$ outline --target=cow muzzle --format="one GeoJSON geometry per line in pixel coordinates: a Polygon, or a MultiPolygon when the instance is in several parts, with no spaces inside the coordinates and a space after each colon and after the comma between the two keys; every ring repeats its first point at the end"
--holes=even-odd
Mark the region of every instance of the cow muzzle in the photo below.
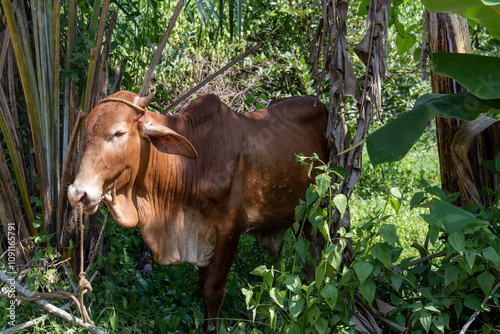
{"type": "Polygon", "coordinates": [[[89,214],[95,213],[101,200],[101,196],[100,192],[94,189],[89,188],[87,189],[83,187],[79,187],[74,184],[69,186],[68,191],[68,199],[72,206],[78,207],[81,204],[84,212],[89,214]]]}

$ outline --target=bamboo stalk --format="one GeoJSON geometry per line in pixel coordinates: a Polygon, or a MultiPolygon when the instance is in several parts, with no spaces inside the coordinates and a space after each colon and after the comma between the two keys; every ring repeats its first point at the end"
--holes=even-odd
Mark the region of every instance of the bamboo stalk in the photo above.
{"type": "MultiPolygon", "coordinates": [[[[69,0],[68,17],[68,26],[66,48],[66,57],[65,68],[70,70],[71,66],[70,60],[73,58],[73,52],[76,35],[77,16],[76,13],[76,0],[69,0]]],[[[67,147],[69,139],[70,123],[69,125],[70,115],[70,92],[72,79],[68,76],[65,80],[64,93],[63,125],[63,131],[62,152],[63,162],[66,155],[67,147]]]]}
{"type": "MultiPolygon", "coordinates": [[[[60,0],[54,0],[52,12],[53,23],[52,34],[51,63],[51,76],[52,80],[51,93],[51,106],[50,110],[52,114],[51,117],[51,140],[52,152],[51,157],[53,165],[53,169],[51,170],[52,198],[52,203],[57,203],[62,165],[61,167],[60,142],[60,115],[59,88],[60,48],[60,0]]],[[[57,206],[54,206],[54,216],[57,217],[57,206]]],[[[57,234],[57,222],[54,229],[57,234]]]]}
{"type": "Polygon", "coordinates": [[[30,203],[28,191],[24,175],[18,155],[12,134],[7,123],[7,119],[8,107],[6,99],[3,91],[0,86],[0,130],[1,130],[7,146],[13,167],[23,205],[30,227],[32,235],[37,235],[36,230],[33,226],[34,216],[30,203]]]}
{"type": "Polygon", "coordinates": [[[12,44],[14,48],[26,102],[35,152],[36,165],[39,178],[40,197],[42,206],[42,217],[43,215],[42,226],[46,231],[46,223],[51,221],[51,213],[50,191],[48,185],[48,181],[45,158],[43,150],[41,130],[38,115],[37,107],[35,101],[34,90],[31,82],[27,64],[21,42],[21,37],[15,20],[12,6],[9,0],[0,0],[2,4],[7,22],[11,35],[12,44]]]}

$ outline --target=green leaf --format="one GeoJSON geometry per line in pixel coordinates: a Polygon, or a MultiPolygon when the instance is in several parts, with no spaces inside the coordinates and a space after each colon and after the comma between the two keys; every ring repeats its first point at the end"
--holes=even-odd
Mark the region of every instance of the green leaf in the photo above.
{"type": "Polygon", "coordinates": [[[444,12],[444,11],[456,13],[464,17],[472,20],[486,27],[488,30],[495,38],[500,40],[500,23],[498,11],[499,9],[497,0],[423,0],[422,2],[428,11],[434,13],[444,12]],[[494,4],[496,8],[492,8],[494,4]]]}
{"type": "Polygon", "coordinates": [[[283,300],[283,296],[282,296],[280,291],[274,287],[270,289],[270,296],[276,304],[282,308],[284,307],[283,300]]]}
{"type": "Polygon", "coordinates": [[[419,205],[424,201],[426,197],[424,192],[419,192],[415,193],[410,202],[410,210],[419,205]]]}
{"type": "Polygon", "coordinates": [[[399,275],[392,275],[391,278],[391,282],[393,286],[396,291],[399,291],[400,288],[402,283],[403,278],[399,275]]]}
{"type": "Polygon", "coordinates": [[[447,286],[452,283],[456,280],[459,274],[459,269],[454,266],[447,266],[445,269],[445,286],[447,286]]]}
{"type": "MultiPolygon", "coordinates": [[[[432,56],[432,71],[443,76],[451,77],[467,89],[476,96],[483,99],[495,99],[500,98],[500,76],[495,74],[500,72],[500,58],[470,54],[458,53],[434,53],[432,56]]],[[[500,14],[498,18],[500,21],[500,14]]]]}
{"type": "Polygon", "coordinates": [[[251,270],[250,274],[259,276],[263,276],[269,271],[265,265],[262,265],[256,268],[252,271],[251,270]]]}
{"type": "Polygon", "coordinates": [[[497,171],[500,171],[500,154],[498,154],[495,161],[495,167],[497,171]]]}
{"type": "Polygon", "coordinates": [[[369,304],[371,306],[374,299],[376,290],[376,286],[374,282],[372,281],[365,281],[364,283],[359,285],[359,290],[361,294],[369,304]]]}
{"type": "Polygon", "coordinates": [[[285,328],[284,333],[287,334],[301,334],[301,332],[300,328],[297,324],[293,323],[289,323],[285,328]]]}
{"type": "Polygon", "coordinates": [[[302,286],[300,278],[296,275],[290,275],[285,279],[284,283],[287,288],[295,294],[299,294],[300,292],[301,284],[302,286]]]}
{"type": "Polygon", "coordinates": [[[328,325],[328,321],[322,317],[318,319],[314,324],[315,329],[319,332],[317,333],[326,333],[328,325]]]}
{"type": "Polygon", "coordinates": [[[422,312],[419,317],[419,320],[426,332],[429,332],[431,325],[432,318],[430,314],[426,312],[422,312]]]}
{"type": "Polygon", "coordinates": [[[462,233],[454,232],[449,235],[448,240],[454,249],[460,253],[463,253],[465,249],[465,241],[464,236],[462,233]]]}
{"type": "Polygon", "coordinates": [[[290,313],[294,319],[298,319],[297,318],[302,311],[303,311],[305,303],[304,299],[299,295],[293,295],[289,300],[289,305],[290,313]]]}
{"type": "Polygon", "coordinates": [[[401,36],[399,33],[396,38],[396,45],[398,50],[397,53],[398,55],[402,55],[406,53],[414,46],[417,41],[414,36],[410,35],[405,36],[401,36]]]}
{"type": "Polygon", "coordinates": [[[374,268],[374,267],[371,263],[364,261],[362,262],[358,262],[354,263],[353,268],[357,276],[360,281],[360,285],[361,283],[362,285],[372,272],[374,268]]]}
{"type": "Polygon", "coordinates": [[[493,275],[487,271],[482,272],[477,278],[478,283],[481,288],[486,296],[488,296],[492,289],[495,279],[494,275],[493,275]]]}
{"type": "Polygon", "coordinates": [[[462,93],[449,95],[439,94],[427,94],[419,98],[416,102],[413,109],[402,114],[397,118],[379,129],[368,136],[366,141],[368,153],[372,164],[376,165],[387,162],[397,161],[403,158],[410,149],[417,141],[421,136],[427,125],[436,115],[447,118],[457,118],[463,120],[474,120],[480,113],[484,113],[492,110],[500,110],[500,99],[490,100],[479,99],[470,93],[462,93]]]}
{"type": "Polygon", "coordinates": [[[481,309],[481,303],[478,298],[474,295],[467,295],[464,300],[464,306],[465,306],[472,310],[477,311],[481,309]]]}
{"type": "Polygon", "coordinates": [[[490,246],[482,250],[482,253],[485,258],[489,260],[498,265],[500,265],[500,260],[498,255],[494,248],[493,248],[490,246]]]}
{"type": "Polygon", "coordinates": [[[332,310],[335,306],[337,301],[338,294],[338,290],[336,286],[331,282],[329,282],[329,283],[325,285],[321,291],[321,294],[323,298],[324,298],[326,302],[331,308],[332,310]]]}
{"type": "Polygon", "coordinates": [[[346,196],[343,194],[337,194],[333,199],[335,206],[339,211],[341,214],[341,218],[342,218],[346,210],[348,201],[346,196]]]}
{"type": "Polygon", "coordinates": [[[331,178],[328,174],[324,173],[317,175],[315,179],[315,182],[317,186],[317,190],[319,197],[321,197],[326,193],[329,188],[331,184],[331,178]]]}
{"type": "Polygon", "coordinates": [[[397,235],[396,228],[393,224],[385,224],[380,227],[378,231],[382,238],[388,243],[394,247],[398,244],[401,245],[400,241],[397,235]]]}
{"type": "Polygon", "coordinates": [[[388,244],[382,243],[378,243],[373,246],[372,251],[373,256],[381,262],[387,267],[390,268],[391,264],[392,264],[391,257],[391,248],[388,244]]]}
{"type": "Polygon", "coordinates": [[[294,248],[300,258],[304,263],[306,258],[307,252],[307,248],[304,239],[300,239],[294,243],[294,248]]]}
{"type": "Polygon", "coordinates": [[[114,311],[109,320],[111,326],[114,332],[115,331],[116,331],[118,327],[118,317],[114,311]]]}
{"type": "Polygon", "coordinates": [[[323,282],[323,280],[325,276],[325,271],[323,267],[323,265],[320,265],[316,267],[315,274],[315,279],[316,285],[319,289],[320,288],[323,282]]]}
{"type": "Polygon", "coordinates": [[[400,202],[397,200],[393,198],[391,198],[390,197],[389,202],[396,213],[399,211],[400,207],[400,202]]]}
{"type": "Polygon", "coordinates": [[[253,290],[249,289],[242,288],[241,290],[243,295],[245,296],[245,301],[247,309],[249,308],[251,300],[253,296],[253,290]]]}

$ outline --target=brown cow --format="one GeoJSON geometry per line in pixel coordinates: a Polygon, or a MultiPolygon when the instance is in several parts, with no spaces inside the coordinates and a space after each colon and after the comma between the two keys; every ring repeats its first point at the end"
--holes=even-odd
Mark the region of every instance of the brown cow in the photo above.
{"type": "Polygon", "coordinates": [[[85,127],[86,147],[76,180],[69,188],[68,196],[72,205],[82,205],[86,214],[95,212],[101,200],[105,202],[117,222],[124,227],[130,228],[138,225],[157,262],[164,265],[188,262],[198,266],[205,305],[205,332],[212,323],[218,329],[217,317],[224,298],[227,278],[237,250],[238,240],[243,233],[248,233],[272,253],[276,252],[285,231],[293,223],[294,209],[310,183],[306,166],[300,166],[295,160],[295,154],[300,152],[310,157],[315,151],[325,162],[327,157],[325,134],[327,115],[325,106],[320,103],[314,108],[315,97],[294,97],[275,101],[265,109],[243,114],[235,113],[214,95],[205,95],[195,99],[181,116],[164,116],[144,109],[154,97],[141,97],[131,92],[121,91],[103,100],[88,116],[85,127]]]}

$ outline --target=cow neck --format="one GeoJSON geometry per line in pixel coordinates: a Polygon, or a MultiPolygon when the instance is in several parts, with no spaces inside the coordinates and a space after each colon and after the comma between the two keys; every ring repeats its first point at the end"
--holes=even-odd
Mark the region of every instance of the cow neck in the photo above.
{"type": "MultiPolygon", "coordinates": [[[[162,153],[155,148],[149,141],[145,141],[144,154],[140,153],[142,162],[136,182],[138,211],[140,223],[146,223],[150,220],[158,221],[159,220],[163,221],[176,218],[171,217],[171,213],[176,211],[189,202],[192,197],[192,186],[193,182],[192,177],[195,177],[194,168],[195,160],[175,155],[162,153]],[[152,217],[151,212],[155,212],[157,217],[152,217]]],[[[179,116],[168,116],[152,113],[148,115],[153,119],[156,124],[164,125],[175,131],[186,138],[191,141],[192,139],[191,123],[189,117],[179,116]]]]}

